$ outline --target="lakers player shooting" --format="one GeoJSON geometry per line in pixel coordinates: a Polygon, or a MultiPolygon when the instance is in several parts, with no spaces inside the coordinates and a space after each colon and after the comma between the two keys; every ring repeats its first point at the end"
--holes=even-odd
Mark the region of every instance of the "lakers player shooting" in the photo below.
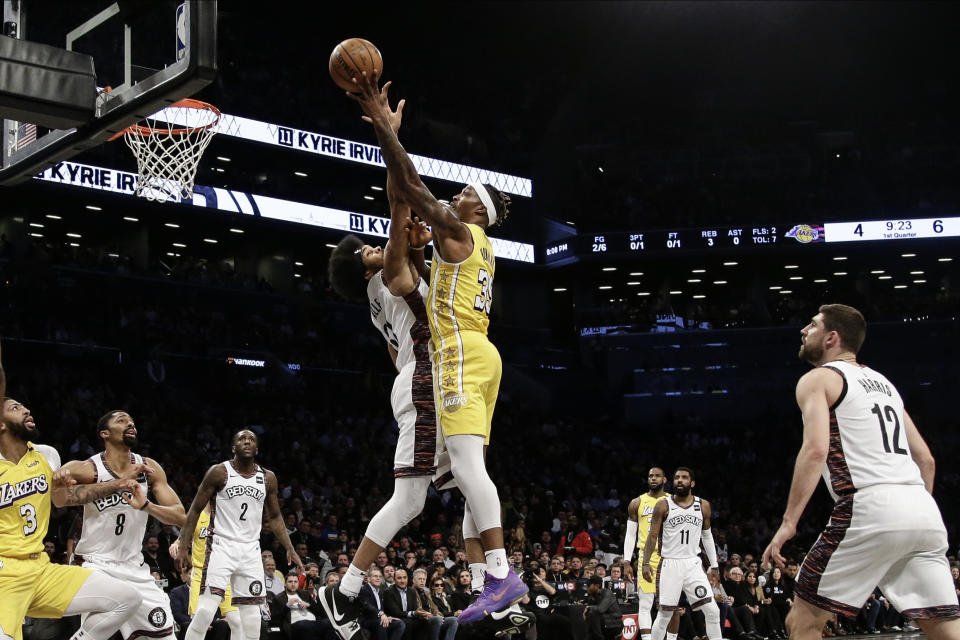
{"type": "Polygon", "coordinates": [[[507,608],[527,592],[526,585],[509,567],[504,546],[498,493],[485,468],[484,447],[489,443],[490,429],[502,372],[501,356],[487,337],[495,271],[494,252],[485,231],[505,220],[509,198],[489,185],[470,183],[445,206],[425,186],[390,125],[391,110],[387,96],[388,84],[378,90],[376,73],[356,80],[359,94],[346,94],[360,103],[368,122],[373,123],[390,179],[395,180],[397,196],[431,226],[435,248],[427,304],[432,340],[432,358],[437,415],[450,457],[452,473],[466,499],[464,539],[480,539],[487,559],[484,591],[476,601],[458,616],[461,623],[475,622],[487,614],[507,608]]]}
{"type": "Polygon", "coordinates": [[[177,564],[180,570],[186,570],[190,564],[189,544],[204,506],[210,503],[210,521],[206,546],[205,570],[196,612],[186,633],[185,640],[202,640],[229,586],[232,593],[232,603],[238,607],[244,636],[247,640],[258,640],[260,633],[260,606],[266,600],[259,540],[266,508],[266,523],[287,551],[288,560],[302,571],[303,566],[290,541],[278,505],[276,475],[256,464],[257,436],[249,430],[241,430],[232,438],[233,459],[212,466],[205,475],[190,508],[179,537],[177,564]]]}
{"type": "MultiPolygon", "coordinates": [[[[625,562],[632,562],[635,550],[641,555],[648,539],[655,505],[663,498],[669,495],[664,490],[666,479],[663,469],[659,467],[652,467],[648,473],[648,491],[631,501],[629,505],[623,556],[625,562]]],[[[652,620],[652,609],[656,592],[656,583],[646,580],[638,570],[637,575],[638,607],[638,624],[641,640],[650,640],[652,620]]],[[[678,615],[674,612],[667,630],[667,640],[675,640],[680,620],[678,615]]],[[[660,565],[660,557],[655,548],[650,563],[655,574],[660,565]]]]}
{"type": "Polygon", "coordinates": [[[34,417],[26,406],[7,396],[4,369],[0,363],[0,523],[0,640],[21,640],[23,617],[53,618],[89,613],[71,640],[108,640],[140,606],[141,596],[126,584],[105,574],[81,567],[52,564],[43,549],[52,503],[59,507],[85,504],[123,491],[132,492],[137,487],[135,480],[122,478],[92,486],[76,485],[68,469],[61,468],[59,454],[53,447],[32,443],[39,435],[34,417]]]}
{"type": "Polygon", "coordinates": [[[716,549],[710,529],[711,508],[709,503],[692,493],[695,483],[693,471],[686,467],[678,467],[673,477],[674,495],[660,499],[654,507],[650,532],[644,547],[642,566],[643,578],[649,582],[653,581],[652,557],[658,540],[662,559],[656,575],[657,593],[659,600],[659,614],[652,628],[651,636],[653,640],[664,640],[669,620],[668,614],[677,609],[681,591],[686,593],[691,610],[702,609],[708,640],[721,640],[719,608],[715,600],[709,580],[703,570],[699,555],[701,544],[709,562],[709,570],[714,573],[718,566],[716,549]]]}
{"type": "Polygon", "coordinates": [[[821,305],[819,312],[801,331],[802,345],[798,356],[815,367],[797,383],[796,399],[803,415],[803,442],[796,459],[788,502],[781,525],[763,555],[764,561],[774,560],[783,567],[782,545],[795,535],[797,523],[821,476],[836,503],[827,526],[804,560],[794,586],[796,598],[786,619],[791,639],[806,640],[819,637],[827,619],[834,614],[856,615],[876,586],[904,617],[916,620],[929,639],[960,639],[960,609],[946,556],[948,540],[940,511],[932,495],[936,461],[906,410],[898,390],[885,376],[857,361],[857,354],[866,336],[866,323],[860,311],[842,304],[821,305]]]}
{"type": "Polygon", "coordinates": [[[156,583],[142,557],[142,544],[146,531],[148,517],[152,515],[163,523],[182,526],[186,519],[181,501],[167,483],[165,472],[156,461],[131,452],[137,443],[138,430],[133,419],[126,411],[116,410],[104,415],[96,424],[97,437],[103,439],[105,450],[83,461],[72,461],[63,466],[79,485],[111,482],[117,478],[136,478],[136,488],[133,494],[113,494],[84,505],[82,534],[75,551],[83,567],[100,571],[125,582],[142,596],[141,606],[121,627],[120,632],[123,638],[139,637],[164,638],[173,637],[173,620],[168,597],[156,583]],[[148,490],[152,492],[156,502],[150,502],[147,497],[148,490]]]}
{"type": "MultiPolygon", "coordinates": [[[[371,520],[353,560],[339,584],[323,587],[320,602],[338,634],[345,640],[360,636],[358,621],[361,609],[356,600],[368,568],[399,531],[423,510],[431,479],[444,483],[437,475],[441,453],[437,430],[429,345],[431,337],[425,301],[429,292],[423,248],[430,237],[420,238],[417,246],[412,245],[408,232],[414,229],[409,206],[398,201],[395,182],[388,173],[386,190],[391,213],[390,236],[384,249],[371,247],[352,235],[345,237],[332,252],[329,271],[331,284],[340,295],[354,299],[366,299],[369,303],[372,323],[382,334],[397,371],[391,394],[391,405],[399,430],[394,462],[394,493],[371,520]]],[[[395,133],[401,125],[403,101],[392,114],[390,126],[395,133]]]]}

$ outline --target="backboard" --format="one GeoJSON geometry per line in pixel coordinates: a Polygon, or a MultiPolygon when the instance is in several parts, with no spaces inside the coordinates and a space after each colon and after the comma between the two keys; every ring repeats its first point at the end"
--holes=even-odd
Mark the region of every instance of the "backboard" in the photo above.
{"type": "MultiPolygon", "coordinates": [[[[0,116],[4,117],[0,153],[0,184],[9,185],[29,179],[46,168],[106,141],[118,132],[173,103],[198,92],[215,78],[217,67],[217,0],[78,0],[68,3],[57,3],[55,12],[45,0],[3,0],[2,35],[24,41],[48,45],[92,57],[96,77],[95,108],[83,122],[70,129],[38,130],[21,111],[16,112],[17,120],[8,118],[13,112],[0,108],[0,116]]],[[[0,59],[0,76],[6,77],[3,67],[7,62],[0,59]]]]}

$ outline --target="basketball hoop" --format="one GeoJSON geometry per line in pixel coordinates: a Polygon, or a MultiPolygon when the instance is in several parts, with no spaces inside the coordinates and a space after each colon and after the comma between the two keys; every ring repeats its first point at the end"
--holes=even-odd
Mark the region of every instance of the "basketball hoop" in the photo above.
{"type": "Polygon", "coordinates": [[[136,195],[151,201],[164,202],[172,201],[177,202],[192,199],[195,175],[201,156],[212,138],[221,115],[215,106],[190,98],[181,100],[146,118],[143,124],[133,125],[112,137],[111,141],[123,134],[127,146],[132,150],[138,165],[138,176],[136,195]]]}

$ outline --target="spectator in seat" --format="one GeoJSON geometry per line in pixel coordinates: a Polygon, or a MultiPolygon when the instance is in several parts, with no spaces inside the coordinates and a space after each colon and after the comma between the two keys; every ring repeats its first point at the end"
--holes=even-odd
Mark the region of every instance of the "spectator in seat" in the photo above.
{"type": "Polygon", "coordinates": [[[769,578],[763,588],[765,597],[771,599],[771,606],[775,609],[777,618],[782,622],[778,630],[781,636],[786,636],[785,629],[783,624],[792,605],[792,591],[788,595],[787,586],[787,581],[780,568],[775,566],[771,569],[769,578]]]}
{"type": "Polygon", "coordinates": [[[280,626],[286,638],[290,640],[338,640],[331,624],[317,601],[313,599],[307,591],[298,589],[298,577],[296,573],[291,573],[286,578],[284,591],[272,596],[270,609],[272,620],[280,626]]]}
{"type": "Polygon", "coordinates": [[[432,626],[436,626],[439,632],[439,619],[431,625],[429,621],[432,616],[430,612],[421,608],[417,591],[409,583],[408,573],[406,569],[398,568],[395,573],[393,586],[387,589],[384,595],[384,610],[390,616],[404,621],[409,633],[417,635],[428,633],[430,638],[437,638],[432,632],[432,626]]]}
{"type": "Polygon", "coordinates": [[[592,554],[593,550],[593,542],[587,532],[585,527],[574,514],[570,514],[567,520],[567,527],[558,544],[557,553],[561,553],[565,554],[574,553],[584,556],[588,556],[592,554]]]}
{"type": "Polygon", "coordinates": [[[389,616],[384,610],[384,589],[382,572],[376,568],[368,570],[366,583],[362,587],[358,595],[362,611],[359,621],[361,628],[366,629],[373,640],[399,640],[403,637],[406,625],[403,620],[389,616]]]}
{"type": "Polygon", "coordinates": [[[759,608],[755,594],[744,581],[744,572],[739,566],[735,566],[730,569],[730,580],[722,583],[727,595],[733,598],[732,609],[748,637],[755,639],[763,637],[758,635],[754,616],[759,614],[759,608]]]}
{"type": "Polygon", "coordinates": [[[450,603],[452,608],[457,612],[464,610],[472,603],[475,598],[471,591],[471,572],[467,569],[462,569],[457,573],[457,578],[453,592],[450,597],[450,603]]]}
{"type": "Polygon", "coordinates": [[[784,625],[776,610],[772,605],[772,598],[768,598],[764,593],[763,588],[759,585],[756,571],[750,569],[745,576],[745,582],[756,599],[758,612],[753,615],[760,634],[778,640],[786,640],[786,634],[780,635],[779,628],[784,625]]]}
{"type": "MultiPolygon", "coordinates": [[[[453,640],[456,634],[459,623],[456,617],[442,615],[433,600],[429,591],[426,586],[427,582],[427,572],[423,569],[416,569],[413,575],[413,586],[419,601],[418,609],[430,613],[430,618],[423,618],[427,621],[430,632],[430,640],[453,640]]],[[[435,579],[441,590],[443,589],[443,581],[439,577],[435,579]]]]}

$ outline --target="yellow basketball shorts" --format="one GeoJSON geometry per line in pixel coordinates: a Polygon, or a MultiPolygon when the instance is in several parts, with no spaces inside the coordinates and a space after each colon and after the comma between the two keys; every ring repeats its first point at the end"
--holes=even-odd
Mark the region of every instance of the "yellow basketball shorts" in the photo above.
{"type": "MultiPolygon", "coordinates": [[[[188,614],[192,617],[195,613],[197,608],[202,578],[203,568],[194,565],[192,572],[190,591],[190,598],[188,606],[188,614]]],[[[221,616],[225,616],[228,612],[238,610],[238,607],[232,606],[230,586],[225,589],[225,595],[219,606],[221,616]]]]}
{"type": "Polygon", "coordinates": [[[489,444],[492,419],[499,389],[502,372],[502,361],[496,347],[480,332],[467,331],[444,337],[441,349],[433,353],[433,372],[437,420],[445,437],[465,434],[485,437],[485,444],[489,444]]]}
{"type": "Polygon", "coordinates": [[[40,618],[60,618],[90,574],[91,570],[76,566],[53,564],[45,553],[40,553],[36,559],[19,559],[0,557],[0,633],[11,636],[17,640],[22,639],[22,624],[25,616],[40,618]]]}
{"type": "MultiPolygon", "coordinates": [[[[657,590],[656,579],[661,561],[661,557],[657,554],[651,555],[651,566],[653,570],[654,581],[647,581],[643,578],[642,567],[638,568],[640,569],[637,573],[637,590],[645,594],[656,594],[657,590]]],[[[641,564],[643,552],[641,548],[640,552],[641,564]]]]}

